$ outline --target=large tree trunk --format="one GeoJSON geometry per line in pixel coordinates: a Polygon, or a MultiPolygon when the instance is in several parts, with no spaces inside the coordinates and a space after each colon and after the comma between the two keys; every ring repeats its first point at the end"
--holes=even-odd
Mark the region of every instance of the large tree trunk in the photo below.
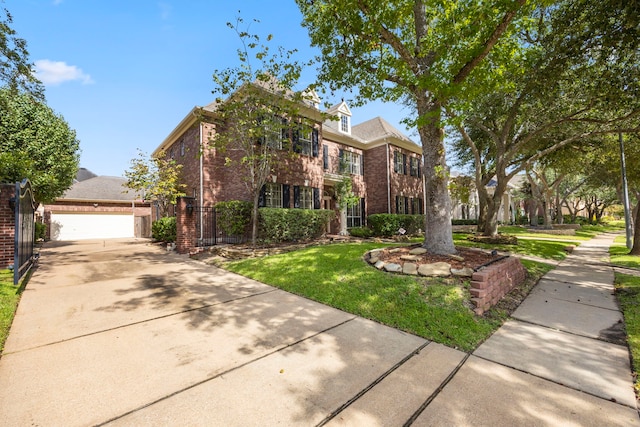
{"type": "Polygon", "coordinates": [[[496,203],[495,196],[488,199],[485,221],[483,229],[483,236],[496,236],[498,233],[498,215],[500,207],[500,203],[496,203]]]}
{"type": "Polygon", "coordinates": [[[423,246],[431,253],[440,254],[452,254],[456,252],[453,240],[451,220],[451,203],[448,190],[448,173],[445,156],[444,135],[441,123],[441,107],[439,103],[425,100],[418,100],[417,104],[420,117],[427,117],[427,123],[420,125],[418,129],[423,148],[424,162],[424,177],[426,209],[425,214],[425,238],[423,246]]]}
{"type": "Polygon", "coordinates": [[[640,194],[637,194],[638,202],[636,206],[635,213],[635,220],[633,221],[634,225],[633,241],[633,245],[630,252],[631,255],[640,255],[640,194]]]}
{"type": "Polygon", "coordinates": [[[479,201],[478,209],[477,228],[477,232],[484,233],[487,217],[487,212],[488,196],[485,191],[478,190],[478,203],[479,201]]]}

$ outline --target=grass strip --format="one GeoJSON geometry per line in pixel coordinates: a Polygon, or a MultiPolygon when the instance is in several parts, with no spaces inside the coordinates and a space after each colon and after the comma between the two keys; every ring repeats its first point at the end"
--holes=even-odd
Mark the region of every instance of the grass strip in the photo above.
{"type": "Polygon", "coordinates": [[[640,277],[616,273],[615,276],[615,290],[617,298],[623,313],[628,343],[630,349],[635,380],[635,384],[636,394],[640,393],[640,382],[637,375],[640,371],[640,277]]]}
{"type": "Polygon", "coordinates": [[[13,272],[5,269],[6,270],[0,270],[0,354],[2,353],[6,339],[8,335],[23,288],[22,286],[18,287],[13,284],[13,272]]]}
{"type": "MultiPolygon", "coordinates": [[[[499,310],[481,317],[474,314],[470,306],[469,282],[443,278],[426,278],[386,273],[371,267],[362,258],[366,251],[387,245],[367,242],[315,246],[284,254],[227,262],[222,266],[226,269],[287,291],[387,325],[463,351],[471,351],[490,336],[502,323],[508,315],[499,310]]],[[[541,267],[535,269],[531,280],[535,283],[547,268],[541,267]]]]}

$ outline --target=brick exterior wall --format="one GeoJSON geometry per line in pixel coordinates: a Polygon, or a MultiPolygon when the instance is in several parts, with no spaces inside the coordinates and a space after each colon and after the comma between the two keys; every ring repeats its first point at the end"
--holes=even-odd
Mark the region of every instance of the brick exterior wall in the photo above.
{"type": "Polygon", "coordinates": [[[387,183],[387,177],[393,171],[392,167],[389,163],[387,153],[388,145],[383,145],[365,151],[365,176],[364,174],[367,190],[367,215],[383,213],[388,213],[389,199],[389,189],[387,183]]]}
{"type": "Polygon", "coordinates": [[[505,295],[515,287],[524,281],[526,277],[526,270],[518,258],[512,257],[506,259],[490,265],[473,274],[472,278],[470,291],[475,308],[476,314],[481,315],[495,304],[505,295]]]}
{"type": "Polygon", "coordinates": [[[9,200],[15,196],[15,184],[0,184],[0,269],[4,269],[13,264],[14,260],[15,230],[15,214],[9,205],[9,200]]]}
{"type": "MultiPolygon", "coordinates": [[[[317,124],[319,131],[318,156],[296,155],[284,151],[268,181],[270,183],[316,188],[320,190],[322,208],[327,199],[329,208],[335,210],[334,186],[340,172],[340,150],[360,154],[364,165],[360,172],[351,175],[354,194],[365,199],[365,216],[377,213],[396,213],[396,195],[403,196],[409,200],[418,199],[423,200],[422,179],[409,174],[409,157],[420,158],[419,154],[388,144],[368,149],[359,148],[327,138],[323,134],[321,126],[317,124]],[[404,153],[407,159],[407,175],[394,173],[393,151],[404,153]],[[324,168],[324,149],[328,153],[328,169],[324,168]],[[390,178],[389,185],[386,177],[390,178]]],[[[251,195],[244,180],[245,173],[243,168],[235,166],[231,167],[225,164],[225,158],[229,157],[235,165],[243,154],[229,150],[223,153],[207,144],[216,133],[216,124],[206,122],[196,123],[176,138],[172,145],[166,149],[165,154],[183,165],[182,173],[187,195],[196,198],[198,204],[201,203],[200,187],[202,170],[203,206],[211,206],[221,201],[236,200],[252,201],[251,195]],[[204,145],[201,152],[200,147],[201,140],[204,145]]],[[[331,225],[331,233],[340,229],[338,221],[340,215],[336,211],[336,219],[331,225]]],[[[294,206],[292,190],[289,205],[294,206]]],[[[410,204],[409,213],[413,212],[410,204]]]]}

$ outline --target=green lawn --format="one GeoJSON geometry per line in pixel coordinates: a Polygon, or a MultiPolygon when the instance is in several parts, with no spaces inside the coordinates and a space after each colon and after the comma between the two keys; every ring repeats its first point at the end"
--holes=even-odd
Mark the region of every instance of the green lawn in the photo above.
{"type": "MultiPolygon", "coordinates": [[[[508,313],[498,307],[482,317],[475,316],[469,305],[468,283],[449,279],[430,279],[390,274],[379,271],[366,264],[362,257],[365,252],[385,245],[373,243],[348,243],[312,247],[284,254],[225,263],[223,267],[229,270],[285,290],[369,319],[466,351],[472,351],[502,324],[508,313]]],[[[526,266],[531,269],[530,287],[551,267],[545,264],[528,262],[526,266]]]]}
{"type": "Polygon", "coordinates": [[[578,245],[579,242],[564,240],[549,240],[519,239],[517,245],[507,245],[485,244],[467,240],[468,233],[454,233],[454,242],[456,246],[475,247],[486,249],[496,249],[501,251],[524,255],[529,255],[542,258],[557,260],[562,260],[568,255],[564,248],[570,245],[578,245]]]}
{"type": "MultiPolygon", "coordinates": [[[[640,277],[633,276],[616,273],[615,278],[616,295],[624,316],[626,330],[628,342],[632,357],[633,367],[634,374],[640,373],[640,277]]],[[[640,394],[640,382],[636,374],[636,390],[640,394]]]]}
{"type": "Polygon", "coordinates": [[[0,353],[2,352],[14,315],[22,291],[22,287],[13,286],[13,272],[8,270],[0,270],[0,353]]]}
{"type": "Polygon", "coordinates": [[[640,268],[640,256],[628,255],[629,251],[626,246],[626,236],[622,235],[623,236],[617,236],[614,242],[609,251],[610,255],[611,263],[617,265],[627,267],[636,268],[640,268]]]}

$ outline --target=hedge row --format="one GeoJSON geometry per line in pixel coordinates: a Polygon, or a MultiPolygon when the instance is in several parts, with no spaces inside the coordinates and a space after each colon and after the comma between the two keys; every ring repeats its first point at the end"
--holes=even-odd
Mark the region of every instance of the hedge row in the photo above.
{"type": "Polygon", "coordinates": [[[323,233],[329,220],[333,218],[335,212],[327,210],[293,209],[273,208],[259,208],[259,239],[264,242],[269,242],[302,241],[320,237],[323,233]]]}
{"type": "Polygon", "coordinates": [[[411,235],[418,234],[424,227],[424,215],[383,214],[373,214],[368,217],[368,224],[375,236],[388,237],[400,234],[399,229],[404,229],[406,234],[411,235]]]}

